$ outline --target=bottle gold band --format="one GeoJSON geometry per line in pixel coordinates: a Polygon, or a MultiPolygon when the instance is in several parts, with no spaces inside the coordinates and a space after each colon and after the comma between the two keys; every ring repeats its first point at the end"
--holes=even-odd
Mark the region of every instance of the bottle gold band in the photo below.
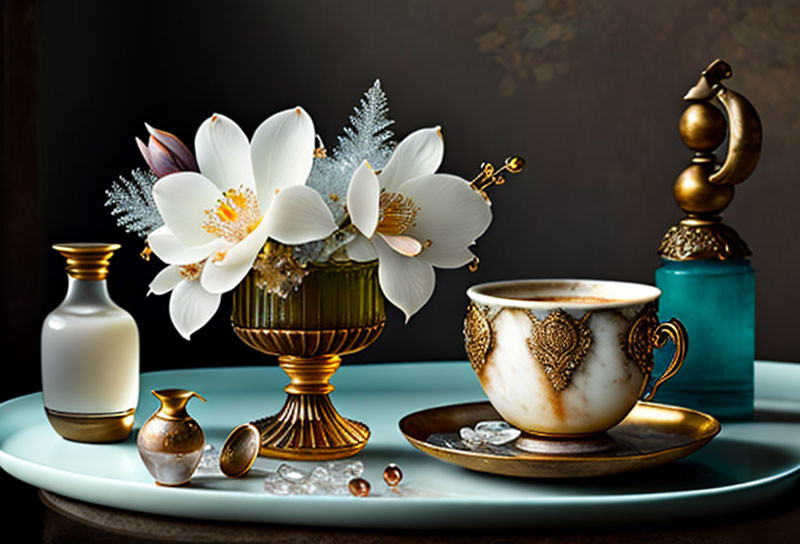
{"type": "Polygon", "coordinates": [[[56,411],[45,407],[46,414],[50,423],[57,433],[66,439],[79,442],[100,443],[118,442],[127,439],[133,429],[135,408],[120,412],[111,413],[89,414],[73,413],[56,411]]]}
{"type": "Polygon", "coordinates": [[[103,280],[107,277],[110,260],[116,250],[120,249],[121,245],[113,243],[65,243],[51,246],[67,259],[66,271],[68,275],[75,279],[81,280],[98,281],[103,280]]]}

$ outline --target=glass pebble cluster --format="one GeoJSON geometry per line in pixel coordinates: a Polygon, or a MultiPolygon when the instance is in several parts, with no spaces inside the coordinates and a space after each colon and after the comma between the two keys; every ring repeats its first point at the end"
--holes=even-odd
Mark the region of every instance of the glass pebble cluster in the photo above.
{"type": "Polygon", "coordinates": [[[284,463],[280,464],[274,472],[270,472],[264,479],[264,488],[266,492],[277,495],[345,495],[350,493],[349,484],[352,480],[360,478],[365,470],[362,461],[335,461],[316,465],[309,470],[304,469],[284,463]]]}
{"type": "Polygon", "coordinates": [[[499,446],[511,442],[520,436],[521,431],[513,427],[504,421],[496,420],[491,421],[482,421],[476,424],[474,428],[466,427],[461,428],[459,432],[461,442],[470,449],[475,450],[479,449],[488,445],[499,446]]]}
{"type": "Polygon", "coordinates": [[[220,453],[213,445],[206,443],[203,449],[200,461],[196,470],[196,474],[221,474],[219,467],[219,459],[220,453]]]}

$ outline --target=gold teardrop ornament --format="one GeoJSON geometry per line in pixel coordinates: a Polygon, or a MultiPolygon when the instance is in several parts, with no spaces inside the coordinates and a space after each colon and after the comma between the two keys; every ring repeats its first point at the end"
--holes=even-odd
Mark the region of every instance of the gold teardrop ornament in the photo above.
{"type": "Polygon", "coordinates": [[[491,345],[491,326],[486,315],[486,310],[481,308],[474,303],[470,302],[468,306],[463,328],[464,339],[469,360],[476,374],[480,374],[486,362],[486,356],[491,345]]]}
{"type": "Polygon", "coordinates": [[[554,390],[561,392],[568,387],[574,372],[578,369],[585,357],[592,343],[592,333],[586,324],[592,312],[587,312],[580,320],[576,319],[563,310],[557,309],[549,314],[544,320],[540,320],[531,312],[527,312],[532,324],[532,331],[528,341],[528,346],[532,354],[542,366],[549,379],[554,390]]]}

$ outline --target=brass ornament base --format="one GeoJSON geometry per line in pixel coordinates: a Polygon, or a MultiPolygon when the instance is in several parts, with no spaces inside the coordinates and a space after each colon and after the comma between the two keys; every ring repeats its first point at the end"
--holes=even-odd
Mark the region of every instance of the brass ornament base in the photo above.
{"type": "Polygon", "coordinates": [[[291,379],[291,383],[284,388],[288,395],[283,407],[276,415],[252,422],[261,434],[260,456],[297,460],[328,460],[349,457],[361,451],[366,445],[370,435],[369,428],[362,423],[345,418],[336,411],[328,395],[335,388],[328,382],[339,366],[341,359],[336,354],[312,358],[281,356],[278,363],[291,379]]]}
{"type": "Polygon", "coordinates": [[[696,217],[687,217],[669,229],[662,240],[658,249],[658,254],[664,258],[677,261],[696,260],[717,260],[740,259],[750,256],[751,252],[746,243],[734,229],[722,222],[719,217],[708,218],[696,217]]]}
{"type": "Polygon", "coordinates": [[[134,423],[135,408],[123,412],[94,414],[84,414],[55,411],[45,407],[46,414],[51,425],[55,431],[65,439],[78,442],[95,443],[112,443],[126,440],[130,434],[134,423]]]}

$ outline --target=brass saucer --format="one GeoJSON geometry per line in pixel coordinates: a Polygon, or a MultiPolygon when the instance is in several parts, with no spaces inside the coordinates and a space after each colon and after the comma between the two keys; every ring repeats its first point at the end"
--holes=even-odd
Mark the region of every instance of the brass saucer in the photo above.
{"type": "Polygon", "coordinates": [[[459,428],[467,426],[471,427],[481,421],[502,419],[489,402],[452,405],[424,410],[407,415],[399,423],[400,430],[408,441],[423,452],[442,460],[473,470],[511,476],[538,478],[572,478],[609,475],[657,466],[685,457],[708,443],[720,430],[720,423],[709,415],[688,409],[640,401],[623,421],[608,431],[603,440],[611,439],[611,446],[596,449],[580,447],[580,441],[574,441],[575,448],[550,447],[557,441],[537,438],[524,434],[518,440],[525,450],[512,443],[499,447],[491,446],[474,451],[457,445],[459,428]],[[532,446],[529,442],[541,440],[541,447],[532,446]]]}

